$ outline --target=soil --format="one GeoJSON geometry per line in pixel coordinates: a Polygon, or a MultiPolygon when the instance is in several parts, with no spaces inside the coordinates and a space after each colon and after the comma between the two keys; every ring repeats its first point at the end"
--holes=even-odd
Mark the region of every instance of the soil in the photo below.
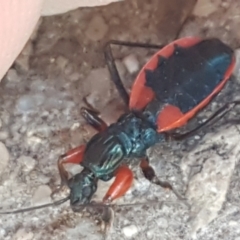
{"type": "MultiPolygon", "coordinates": [[[[199,1],[194,10],[195,0],[151,0],[147,1],[137,0],[126,0],[105,6],[94,8],[82,8],[61,15],[42,18],[35,32],[18,58],[6,75],[0,86],[0,152],[1,156],[0,167],[0,198],[2,211],[9,209],[19,209],[51,202],[51,193],[60,182],[57,166],[57,161],[60,155],[72,148],[88,141],[95,131],[87,126],[80,113],[81,107],[86,106],[84,99],[100,112],[103,119],[110,125],[127,109],[112,82],[104,58],[104,46],[110,39],[126,41],[159,44],[166,44],[177,37],[190,36],[198,36],[204,38],[215,37],[230,45],[235,51],[238,60],[240,39],[239,31],[240,15],[240,2],[236,0],[199,1]]],[[[137,160],[131,164],[135,177],[133,187],[116,204],[131,204],[114,208],[114,220],[111,228],[106,235],[102,234],[95,212],[72,212],[68,202],[61,205],[18,214],[0,215],[0,239],[8,240],[83,239],[205,239],[240,239],[240,208],[239,204],[240,176],[239,165],[240,139],[238,118],[240,109],[235,107],[225,118],[188,139],[180,142],[168,142],[156,145],[148,151],[151,163],[160,179],[171,183],[178,192],[186,197],[187,201],[180,201],[174,193],[149,183],[142,175],[138,167],[137,160]]],[[[125,85],[129,92],[136,76],[140,69],[156,50],[115,46],[113,50],[118,69],[125,85]]],[[[226,102],[238,98],[240,72],[238,62],[235,74],[218,97],[185,128],[189,129],[195,124],[205,119],[226,102]]],[[[111,183],[105,182],[98,186],[98,192],[94,198],[101,199],[111,183]]],[[[73,174],[80,170],[80,166],[69,166],[69,171],[73,174]]],[[[55,199],[67,196],[69,189],[64,189],[55,199]]]]}

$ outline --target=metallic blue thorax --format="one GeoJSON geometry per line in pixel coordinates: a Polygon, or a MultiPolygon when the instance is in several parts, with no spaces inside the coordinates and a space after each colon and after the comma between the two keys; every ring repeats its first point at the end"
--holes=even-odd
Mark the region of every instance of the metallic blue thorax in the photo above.
{"type": "Polygon", "coordinates": [[[122,115],[119,120],[115,123],[111,125],[104,131],[97,134],[88,142],[87,147],[85,151],[84,157],[81,165],[93,172],[96,177],[105,181],[106,181],[112,178],[115,170],[119,167],[121,163],[128,158],[144,157],[147,149],[163,139],[162,135],[159,135],[156,130],[156,126],[142,113],[134,112],[130,112],[130,113],[122,115]]]}

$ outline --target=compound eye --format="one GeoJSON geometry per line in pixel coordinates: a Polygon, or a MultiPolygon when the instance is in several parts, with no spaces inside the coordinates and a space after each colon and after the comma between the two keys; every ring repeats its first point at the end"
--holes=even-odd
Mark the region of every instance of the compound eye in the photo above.
{"type": "Polygon", "coordinates": [[[83,196],[88,197],[91,195],[91,191],[92,192],[90,187],[88,186],[87,186],[83,188],[82,192],[83,196]]]}

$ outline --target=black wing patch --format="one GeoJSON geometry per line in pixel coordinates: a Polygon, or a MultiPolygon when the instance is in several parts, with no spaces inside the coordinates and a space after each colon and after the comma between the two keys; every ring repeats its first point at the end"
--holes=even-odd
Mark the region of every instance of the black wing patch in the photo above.
{"type": "Polygon", "coordinates": [[[168,58],[166,58],[159,56],[158,64],[155,70],[145,70],[146,78],[146,86],[150,87],[155,93],[157,99],[162,103],[168,103],[178,107],[184,113],[192,109],[209,95],[223,79],[226,71],[231,63],[233,56],[233,50],[218,39],[210,39],[208,40],[204,40],[197,44],[189,48],[183,48],[176,45],[174,47],[174,53],[168,58]]]}

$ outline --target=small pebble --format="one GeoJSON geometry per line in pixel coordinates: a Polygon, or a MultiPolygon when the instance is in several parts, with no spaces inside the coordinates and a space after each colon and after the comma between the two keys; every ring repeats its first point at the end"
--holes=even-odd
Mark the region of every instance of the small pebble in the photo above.
{"type": "Polygon", "coordinates": [[[168,226],[168,221],[164,218],[158,218],[160,219],[156,219],[158,220],[156,221],[158,226],[161,228],[166,229],[168,226]]]}
{"type": "Polygon", "coordinates": [[[8,70],[10,71],[7,72],[7,76],[6,77],[9,82],[16,82],[16,83],[20,81],[20,78],[16,70],[12,68],[8,70]]]}
{"type": "Polygon", "coordinates": [[[195,140],[199,140],[201,137],[199,135],[195,135],[194,138],[195,140]]]}
{"type": "Polygon", "coordinates": [[[43,90],[51,88],[47,85],[47,83],[39,79],[37,80],[33,80],[35,81],[31,82],[30,87],[31,91],[35,91],[38,92],[45,91],[43,90]]]}
{"type": "Polygon", "coordinates": [[[119,74],[121,78],[123,78],[126,72],[126,68],[123,63],[122,61],[118,60],[116,60],[115,63],[116,66],[119,74]]]}
{"type": "Polygon", "coordinates": [[[0,165],[0,173],[2,173],[4,171],[8,164],[9,160],[9,153],[5,145],[1,142],[0,143],[0,154],[1,158],[0,165]]]}
{"type": "Polygon", "coordinates": [[[221,2],[221,0],[211,0],[213,1],[205,0],[198,0],[193,11],[193,15],[200,17],[206,17],[208,16],[217,10],[221,2]]]}
{"type": "Polygon", "coordinates": [[[129,55],[123,59],[123,62],[129,73],[132,74],[138,71],[139,69],[139,63],[135,55],[131,54],[129,55]]]}
{"type": "Polygon", "coordinates": [[[133,225],[131,225],[124,227],[122,230],[122,231],[125,236],[125,237],[130,238],[131,238],[137,234],[138,233],[138,229],[137,226],[133,225]]]}
{"type": "Polygon", "coordinates": [[[51,202],[51,198],[50,196],[52,192],[49,186],[47,185],[41,185],[43,186],[39,186],[35,192],[34,192],[32,200],[32,204],[35,205],[45,204],[51,202]]]}
{"type": "Polygon", "coordinates": [[[102,16],[98,15],[95,15],[89,23],[85,33],[88,38],[93,41],[98,41],[102,39],[106,34],[108,30],[108,26],[102,16]]]}
{"type": "Polygon", "coordinates": [[[152,229],[148,231],[147,232],[146,234],[148,239],[153,239],[154,234],[154,230],[152,229]]]}
{"type": "Polygon", "coordinates": [[[6,230],[4,229],[0,229],[0,238],[1,236],[3,240],[5,238],[3,238],[6,233],[6,230]]]}
{"type": "Polygon", "coordinates": [[[230,221],[228,222],[230,223],[228,223],[230,227],[237,227],[238,226],[238,222],[236,221],[232,221],[234,220],[230,221]]]}
{"type": "Polygon", "coordinates": [[[69,64],[65,67],[64,72],[66,75],[69,75],[73,72],[74,68],[72,64],[69,64]]]}
{"type": "Polygon", "coordinates": [[[30,95],[25,95],[21,96],[18,100],[16,104],[16,108],[20,111],[23,112],[27,112],[32,110],[35,109],[36,106],[33,100],[33,97],[30,95]]]}
{"type": "Polygon", "coordinates": [[[27,232],[25,229],[21,228],[19,229],[18,229],[16,233],[14,235],[12,239],[15,240],[32,240],[34,236],[35,235],[31,232],[27,232]]]}
{"type": "Polygon", "coordinates": [[[80,78],[80,74],[76,72],[73,73],[68,77],[70,81],[74,81],[72,82],[79,80],[80,78]]]}
{"type": "Polygon", "coordinates": [[[67,65],[69,61],[68,59],[62,56],[61,56],[57,57],[57,58],[55,62],[57,66],[61,69],[65,69],[65,68],[67,65]]]}
{"type": "Polygon", "coordinates": [[[5,140],[9,137],[9,133],[6,131],[0,131],[0,141],[4,141],[5,140]]]}
{"type": "Polygon", "coordinates": [[[24,155],[20,157],[17,160],[17,162],[21,163],[23,167],[22,170],[26,172],[29,172],[33,170],[36,164],[36,163],[35,159],[32,158],[28,156],[24,156],[24,155]]]}
{"type": "Polygon", "coordinates": [[[70,129],[72,130],[70,131],[73,131],[79,128],[80,127],[80,123],[78,122],[77,122],[73,123],[73,124],[70,129]]]}

